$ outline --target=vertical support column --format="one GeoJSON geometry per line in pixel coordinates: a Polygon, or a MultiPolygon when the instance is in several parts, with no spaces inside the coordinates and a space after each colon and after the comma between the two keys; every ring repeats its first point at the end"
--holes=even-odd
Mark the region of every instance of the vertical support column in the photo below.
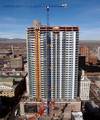
{"type": "Polygon", "coordinates": [[[47,29],[47,72],[48,86],[48,115],[49,113],[49,103],[51,99],[51,43],[50,34],[48,28],[47,29]]]}
{"type": "Polygon", "coordinates": [[[58,91],[59,93],[58,88],[58,82],[57,77],[58,69],[58,65],[57,61],[58,63],[57,56],[58,56],[57,53],[58,52],[57,49],[57,33],[55,33],[55,97],[57,100],[58,96],[58,91]]]}
{"type": "Polygon", "coordinates": [[[51,97],[51,43],[49,33],[48,33],[47,37],[48,35],[47,40],[48,38],[47,43],[47,60],[48,74],[48,98],[50,101],[51,97]]]}
{"type": "Polygon", "coordinates": [[[41,98],[41,53],[40,44],[41,46],[40,41],[40,29],[38,32],[38,63],[39,67],[38,65],[39,71],[39,94],[38,92],[39,96],[39,101],[41,98]]]}
{"type": "Polygon", "coordinates": [[[76,70],[75,72],[76,64],[76,32],[73,31],[73,75],[72,84],[73,82],[72,87],[72,98],[73,100],[75,98],[75,94],[74,96],[75,92],[75,80],[76,70]]]}
{"type": "Polygon", "coordinates": [[[35,29],[35,73],[36,87],[36,98],[38,102],[41,98],[41,60],[40,59],[41,57],[40,52],[41,54],[40,47],[40,30],[39,29],[35,29]]]}
{"type": "Polygon", "coordinates": [[[59,72],[60,76],[59,74],[59,81],[60,79],[59,83],[60,83],[59,87],[60,85],[59,90],[60,94],[59,92],[59,98],[62,99],[62,39],[63,41],[62,37],[63,33],[61,32],[60,33],[59,32],[60,36],[59,40],[60,48],[59,47],[60,51],[59,60],[60,58],[59,66],[59,70],[60,74],[59,72]]]}

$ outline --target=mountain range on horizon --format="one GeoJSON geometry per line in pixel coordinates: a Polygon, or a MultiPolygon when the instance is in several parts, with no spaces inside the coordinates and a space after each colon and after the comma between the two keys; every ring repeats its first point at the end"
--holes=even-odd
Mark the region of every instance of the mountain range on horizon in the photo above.
{"type": "Polygon", "coordinates": [[[11,39],[7,38],[0,38],[0,42],[25,42],[25,39],[19,38],[15,38],[11,39]]]}
{"type": "MultiPolygon", "coordinates": [[[[25,41],[24,37],[23,39],[21,38],[11,38],[13,39],[5,38],[0,38],[0,42],[25,42],[25,41]]],[[[100,43],[100,40],[81,40],[78,42],[83,43],[100,43]]]]}

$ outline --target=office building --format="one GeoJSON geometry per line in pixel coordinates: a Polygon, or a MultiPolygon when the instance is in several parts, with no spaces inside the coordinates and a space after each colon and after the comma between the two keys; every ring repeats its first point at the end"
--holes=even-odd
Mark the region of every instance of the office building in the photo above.
{"type": "Polygon", "coordinates": [[[89,64],[96,65],[97,63],[97,57],[94,52],[91,51],[91,53],[89,59],[89,64]]]}
{"type": "Polygon", "coordinates": [[[100,59],[100,47],[98,47],[97,51],[97,55],[99,61],[100,59]]]}
{"type": "Polygon", "coordinates": [[[77,93],[78,69],[78,48],[79,32],[79,28],[77,27],[63,27],[59,26],[55,27],[50,27],[42,26],[36,22],[35,23],[34,27],[32,27],[28,28],[27,33],[27,52],[28,62],[29,82],[29,87],[30,95],[39,99],[41,98],[45,98],[47,99],[49,93],[51,98],[58,99],[73,99],[77,97],[77,93]],[[49,42],[48,40],[49,38],[49,42]]]}
{"type": "Polygon", "coordinates": [[[90,53],[90,49],[86,46],[81,46],[80,49],[80,54],[81,56],[85,56],[86,57],[85,60],[86,63],[89,63],[90,53]]]}
{"type": "Polygon", "coordinates": [[[82,74],[80,84],[80,96],[81,100],[85,101],[88,100],[89,100],[90,90],[90,86],[91,82],[87,77],[87,75],[86,77],[84,71],[82,71],[82,74]]]}

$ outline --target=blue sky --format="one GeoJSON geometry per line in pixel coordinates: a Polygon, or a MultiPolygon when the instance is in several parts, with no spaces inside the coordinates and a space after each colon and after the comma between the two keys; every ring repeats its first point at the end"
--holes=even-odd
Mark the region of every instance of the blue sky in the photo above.
{"type": "Polygon", "coordinates": [[[9,38],[25,38],[26,28],[30,26],[32,26],[32,21],[35,19],[41,20],[42,24],[46,24],[46,13],[45,8],[31,8],[27,7],[15,8],[4,7],[4,5],[26,5],[24,6],[33,5],[39,5],[43,4],[43,5],[47,4],[54,5],[58,5],[62,3],[62,1],[67,2],[68,5],[67,8],[50,8],[50,25],[55,25],[70,26],[79,26],[80,28],[80,39],[83,40],[100,40],[100,0],[0,0],[0,37],[9,38]]]}

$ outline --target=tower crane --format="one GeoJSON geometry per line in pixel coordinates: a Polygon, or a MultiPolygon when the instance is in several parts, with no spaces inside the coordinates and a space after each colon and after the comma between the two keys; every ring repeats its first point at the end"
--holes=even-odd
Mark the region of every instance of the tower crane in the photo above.
{"type": "Polygon", "coordinates": [[[48,81],[47,79],[48,83],[48,94],[47,107],[48,105],[47,109],[47,113],[49,114],[49,110],[50,104],[49,104],[51,100],[51,77],[50,79],[51,73],[50,66],[51,64],[50,57],[51,59],[50,54],[50,47],[51,41],[50,41],[48,28],[50,25],[50,8],[66,8],[67,7],[67,3],[65,2],[59,5],[53,5],[49,4],[43,5],[5,5],[2,7],[11,8],[23,8],[21,7],[25,8],[23,7],[35,8],[39,9],[40,8],[45,8],[46,12],[46,20],[47,24],[46,22],[47,28],[47,55],[48,53],[47,62],[47,73],[48,81]]]}
{"type": "Polygon", "coordinates": [[[49,26],[49,18],[50,14],[49,11],[50,13],[50,8],[66,8],[67,7],[67,3],[62,3],[64,4],[56,5],[50,5],[52,4],[48,5],[50,4],[44,5],[3,5],[3,7],[10,8],[38,8],[36,9],[41,8],[45,8],[45,9],[47,13],[46,18],[47,16],[46,20],[47,24],[46,22],[47,26],[49,26]]]}

